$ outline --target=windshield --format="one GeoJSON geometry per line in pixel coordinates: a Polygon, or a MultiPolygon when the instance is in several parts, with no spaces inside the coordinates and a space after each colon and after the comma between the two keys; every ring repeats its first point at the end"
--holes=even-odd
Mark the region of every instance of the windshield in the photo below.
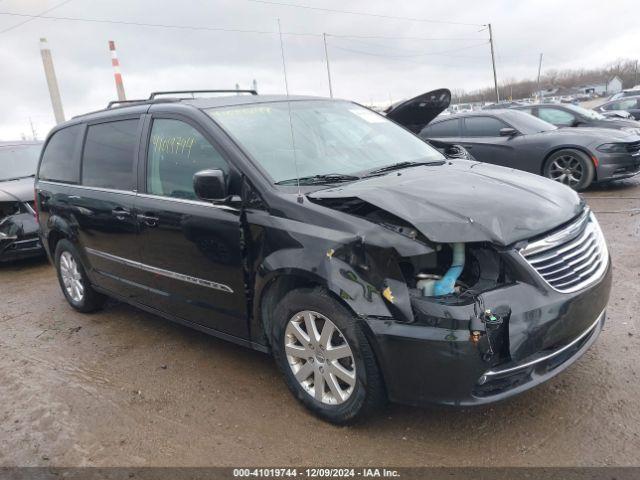
{"type": "Polygon", "coordinates": [[[302,178],[320,175],[351,175],[403,162],[426,162],[444,160],[443,155],[429,145],[401,127],[374,112],[349,102],[312,100],[303,101],[279,102],[209,109],[207,113],[244,147],[247,151],[267,172],[276,183],[296,178],[291,126],[289,122],[288,102],[290,105],[298,175],[302,178]]]}
{"type": "Polygon", "coordinates": [[[509,110],[510,117],[508,119],[513,122],[515,127],[523,134],[531,134],[553,130],[557,130],[557,127],[528,113],[518,110],[509,110]]]}
{"type": "Polygon", "coordinates": [[[0,146],[0,180],[4,180],[27,177],[35,174],[42,145],[11,145],[9,146],[0,146]]]}
{"type": "Polygon", "coordinates": [[[590,119],[597,120],[602,120],[607,118],[597,112],[576,105],[568,104],[564,106],[569,109],[574,111],[579,114],[590,119]]]}

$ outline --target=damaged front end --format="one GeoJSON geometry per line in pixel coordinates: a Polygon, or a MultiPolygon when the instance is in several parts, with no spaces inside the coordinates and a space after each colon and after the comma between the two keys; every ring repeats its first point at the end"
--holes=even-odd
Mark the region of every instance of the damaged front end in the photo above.
{"type": "Polygon", "coordinates": [[[11,261],[24,258],[43,255],[44,251],[38,237],[38,227],[33,206],[28,202],[24,202],[14,199],[10,199],[7,201],[0,201],[0,262],[11,261]]]}
{"type": "Polygon", "coordinates": [[[456,405],[472,405],[496,401],[537,385],[564,369],[582,354],[595,339],[604,321],[604,313],[611,285],[609,258],[605,243],[595,218],[586,210],[558,227],[506,245],[490,241],[465,241],[464,235],[447,234],[454,241],[434,242],[407,220],[357,197],[343,197],[323,194],[311,198],[312,202],[372,223],[398,240],[387,246],[380,240],[387,237],[371,231],[362,234],[358,240],[327,250],[322,276],[339,285],[330,286],[363,318],[370,329],[391,400],[411,404],[440,403],[456,405]],[[358,311],[361,297],[371,303],[382,302],[389,314],[358,311]],[[553,285],[570,281],[581,288],[565,291],[553,285]],[[326,269],[337,269],[337,274],[326,269]]]}

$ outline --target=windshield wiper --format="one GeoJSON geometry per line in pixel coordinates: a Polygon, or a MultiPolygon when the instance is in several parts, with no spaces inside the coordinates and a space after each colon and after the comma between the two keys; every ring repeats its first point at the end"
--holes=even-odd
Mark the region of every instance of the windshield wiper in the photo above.
{"type": "Polygon", "coordinates": [[[444,160],[438,160],[436,161],[406,161],[400,162],[376,169],[369,172],[366,177],[373,176],[391,171],[409,167],[425,165],[442,165],[447,162],[444,160]]]}
{"type": "Polygon", "coordinates": [[[298,178],[300,179],[294,178],[276,182],[276,185],[296,185],[299,180],[300,185],[315,185],[344,182],[349,181],[359,180],[361,177],[353,175],[331,173],[327,174],[320,174],[298,178]]]}
{"type": "Polygon", "coordinates": [[[11,181],[18,180],[26,178],[35,177],[35,174],[32,174],[23,176],[8,178],[4,179],[0,179],[0,181],[11,181]]]}

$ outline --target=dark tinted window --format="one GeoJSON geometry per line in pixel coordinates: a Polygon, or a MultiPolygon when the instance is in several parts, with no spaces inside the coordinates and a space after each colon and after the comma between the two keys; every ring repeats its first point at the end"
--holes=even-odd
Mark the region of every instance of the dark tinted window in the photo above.
{"type": "Polygon", "coordinates": [[[465,118],[465,126],[466,132],[465,136],[482,137],[493,137],[500,136],[500,129],[508,127],[505,123],[492,117],[472,117],[468,118],[465,118]]]}
{"type": "Polygon", "coordinates": [[[147,176],[147,188],[149,193],[157,195],[188,199],[198,199],[193,189],[193,177],[196,172],[207,169],[220,169],[229,175],[229,166],[219,152],[194,128],[188,124],[181,121],[168,119],[157,119],[153,122],[148,153],[147,176]]]}
{"type": "Polygon", "coordinates": [[[122,190],[133,190],[135,183],[134,162],[136,150],[138,119],[132,119],[105,123],[89,126],[87,132],[84,149],[82,168],[82,185],[122,190]]]}
{"type": "Polygon", "coordinates": [[[438,138],[441,137],[455,137],[460,136],[459,131],[459,120],[457,119],[440,122],[432,125],[422,130],[419,136],[426,137],[438,138]]]}
{"type": "Polygon", "coordinates": [[[72,183],[77,183],[79,178],[79,158],[73,158],[81,130],[81,125],[75,125],[58,131],[50,139],[45,149],[40,167],[39,174],[39,179],[72,183]]]}

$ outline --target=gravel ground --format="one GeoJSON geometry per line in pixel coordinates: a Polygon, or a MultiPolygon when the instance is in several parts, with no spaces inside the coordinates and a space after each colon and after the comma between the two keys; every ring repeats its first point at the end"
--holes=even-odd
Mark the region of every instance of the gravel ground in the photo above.
{"type": "Polygon", "coordinates": [[[420,409],[391,405],[378,417],[357,427],[333,427],[307,414],[290,396],[270,357],[201,334],[113,301],[101,312],[86,316],[73,311],[64,301],[51,266],[40,260],[0,266],[0,466],[186,466],[281,465],[510,466],[638,465],[640,445],[640,325],[634,312],[640,309],[640,259],[637,252],[640,233],[640,181],[632,180],[594,189],[584,195],[600,220],[608,240],[614,264],[614,286],[606,326],[596,344],[577,363],[546,384],[506,402],[492,406],[470,409],[436,408],[420,409]]]}

